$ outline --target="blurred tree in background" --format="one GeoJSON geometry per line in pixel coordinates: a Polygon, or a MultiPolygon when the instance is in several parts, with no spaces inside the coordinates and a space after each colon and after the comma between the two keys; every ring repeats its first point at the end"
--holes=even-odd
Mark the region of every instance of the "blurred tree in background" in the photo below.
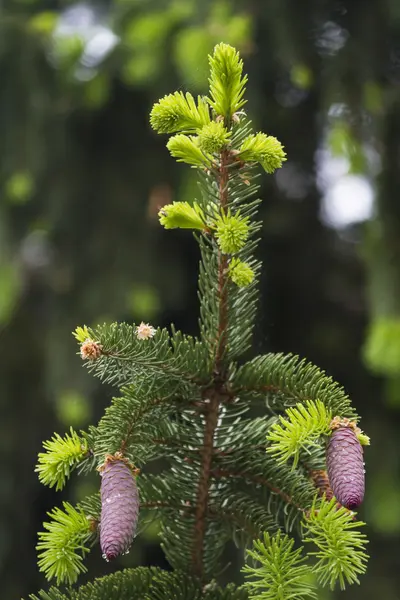
{"type": "MultiPolygon", "coordinates": [[[[367,498],[360,516],[369,522],[371,562],[360,587],[346,593],[353,598],[396,600],[400,586],[400,300],[400,6],[397,0],[236,0],[118,0],[90,4],[36,0],[5,0],[0,11],[0,410],[1,477],[0,482],[0,575],[3,597],[18,598],[44,585],[36,566],[35,543],[46,510],[61,500],[39,484],[33,470],[41,443],[52,431],[94,422],[113,390],[101,388],[82,369],[71,332],[78,323],[94,324],[110,320],[149,320],[161,326],[171,322],[193,334],[197,326],[196,272],[192,267],[197,248],[190,235],[166,234],[157,224],[157,210],[164,204],[192,196],[194,181],[166,155],[163,140],[150,133],[148,111],[160,96],[179,87],[201,92],[206,89],[207,53],[221,40],[239,48],[250,76],[249,101],[255,126],[283,140],[289,158],[283,170],[262,183],[264,234],[260,250],[266,265],[262,280],[263,305],[257,335],[257,351],[295,351],[320,365],[347,387],[374,442],[367,452],[367,498]]],[[[121,562],[126,565],[165,563],[152,532],[148,531],[121,562]]],[[[92,555],[91,576],[116,569],[92,555]]],[[[73,502],[92,490],[75,486],[73,502]]]]}

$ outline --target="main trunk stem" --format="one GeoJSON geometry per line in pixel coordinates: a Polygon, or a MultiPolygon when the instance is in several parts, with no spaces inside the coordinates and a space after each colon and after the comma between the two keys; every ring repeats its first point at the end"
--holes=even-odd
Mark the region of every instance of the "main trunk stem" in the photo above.
{"type": "MultiPolygon", "coordinates": [[[[204,392],[204,404],[205,420],[203,445],[201,451],[201,468],[196,502],[194,540],[192,555],[193,571],[200,579],[204,580],[204,539],[206,531],[206,523],[210,482],[212,475],[212,462],[214,450],[214,437],[218,422],[219,406],[223,396],[222,391],[224,377],[224,369],[223,362],[226,349],[228,326],[228,288],[227,283],[228,257],[219,250],[218,259],[218,302],[219,320],[216,338],[214,366],[214,385],[204,392]]],[[[224,150],[221,155],[219,174],[219,196],[222,212],[226,212],[228,201],[228,182],[229,178],[228,165],[229,155],[224,150]]]]}

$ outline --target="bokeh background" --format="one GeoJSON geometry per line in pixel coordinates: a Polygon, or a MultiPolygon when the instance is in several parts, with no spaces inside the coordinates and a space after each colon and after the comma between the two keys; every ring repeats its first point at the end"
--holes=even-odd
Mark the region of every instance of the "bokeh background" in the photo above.
{"type": "MultiPolygon", "coordinates": [[[[345,592],[342,598],[396,600],[400,598],[400,5],[399,0],[113,0],[88,3],[51,0],[4,0],[0,9],[0,586],[3,598],[17,599],[46,585],[36,566],[35,543],[47,510],[65,499],[75,501],[97,488],[98,480],[74,478],[66,491],[56,494],[40,485],[33,470],[41,443],[53,433],[97,421],[114,391],[93,380],[82,367],[71,332],[76,326],[113,320],[146,321],[163,326],[173,322],[188,333],[196,333],[198,314],[196,293],[198,250],[190,233],[162,230],[157,221],[157,209],[165,203],[193,198],[197,191],[192,171],[170,159],[163,139],[150,131],[147,117],[154,101],[178,88],[202,94],[207,88],[207,53],[222,40],[240,49],[249,75],[248,111],[256,127],[278,137],[286,147],[289,160],[275,176],[262,177],[262,215],[264,226],[258,255],[263,259],[262,296],[253,352],[290,351],[310,358],[342,383],[350,393],[373,443],[366,452],[367,494],[360,516],[368,521],[371,559],[368,573],[359,585],[345,592]]],[[[91,576],[107,573],[124,565],[165,564],[153,530],[147,530],[117,565],[107,565],[96,550],[90,558],[91,576]]]]}

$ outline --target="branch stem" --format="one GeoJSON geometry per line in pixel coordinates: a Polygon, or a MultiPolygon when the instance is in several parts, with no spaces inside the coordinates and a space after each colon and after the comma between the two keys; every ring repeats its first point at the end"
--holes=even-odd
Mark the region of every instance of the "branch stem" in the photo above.
{"type": "MultiPolygon", "coordinates": [[[[218,278],[217,282],[218,296],[218,327],[214,363],[214,381],[212,386],[204,391],[205,411],[204,437],[201,452],[201,461],[200,474],[197,493],[195,513],[194,540],[192,554],[193,573],[201,580],[205,579],[204,566],[204,543],[206,531],[209,496],[209,489],[212,476],[212,466],[214,451],[214,438],[218,423],[219,409],[220,404],[227,395],[223,393],[224,385],[224,360],[227,342],[228,322],[228,283],[227,279],[228,265],[228,257],[219,250],[218,255],[218,278]]],[[[223,150],[220,157],[219,178],[219,195],[221,213],[226,213],[228,202],[228,190],[229,174],[228,170],[229,156],[227,151],[223,150]]]]}

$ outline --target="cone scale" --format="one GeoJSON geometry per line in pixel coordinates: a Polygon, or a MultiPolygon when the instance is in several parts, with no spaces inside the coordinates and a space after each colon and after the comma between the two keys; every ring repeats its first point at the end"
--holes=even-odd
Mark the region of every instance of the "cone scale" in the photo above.
{"type": "Polygon", "coordinates": [[[353,426],[341,426],[333,430],[333,431],[328,443],[327,452],[327,468],[329,480],[333,493],[339,503],[351,510],[355,510],[363,501],[365,489],[364,463],[363,458],[363,450],[353,426]]]}
{"type": "Polygon", "coordinates": [[[135,476],[129,463],[120,456],[107,456],[105,464],[99,469],[102,477],[101,486],[101,509],[100,532],[100,544],[103,556],[107,562],[128,551],[135,534],[139,510],[139,496],[135,476]]]}

